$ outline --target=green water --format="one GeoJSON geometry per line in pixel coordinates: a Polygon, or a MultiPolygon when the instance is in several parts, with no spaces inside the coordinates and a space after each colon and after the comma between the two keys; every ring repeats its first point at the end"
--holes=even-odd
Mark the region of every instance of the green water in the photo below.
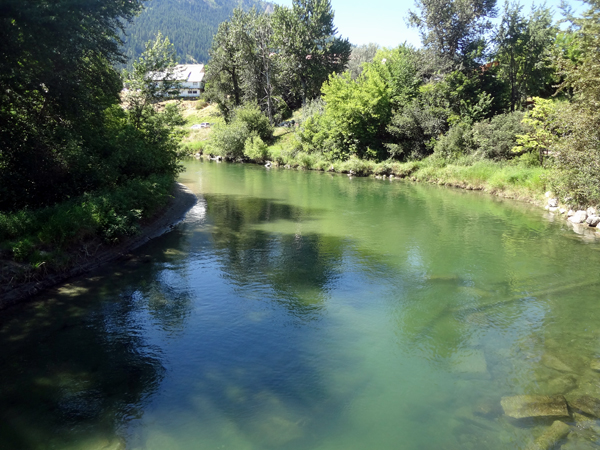
{"type": "MultiPolygon", "coordinates": [[[[44,294],[37,301],[1,314],[0,325],[0,449],[291,449],[346,450],[381,449],[524,449],[549,426],[547,421],[514,421],[504,416],[499,403],[503,395],[564,393],[569,400],[584,394],[600,397],[600,374],[590,370],[590,362],[600,356],[600,246],[593,237],[577,235],[560,220],[553,221],[538,209],[476,193],[415,184],[209,162],[191,161],[181,178],[201,199],[181,225],[135,252],[135,257],[44,294]]],[[[600,446],[594,427],[574,428],[562,449],[591,449],[600,446]]]]}

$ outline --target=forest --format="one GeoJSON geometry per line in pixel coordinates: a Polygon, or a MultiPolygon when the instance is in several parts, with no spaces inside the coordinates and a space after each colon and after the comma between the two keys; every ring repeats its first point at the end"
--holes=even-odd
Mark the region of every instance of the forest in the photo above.
{"type": "Polygon", "coordinates": [[[338,37],[329,0],[294,0],[292,8],[276,7],[272,15],[237,9],[229,21],[222,23],[214,39],[207,71],[207,99],[217,104],[228,124],[214,128],[211,139],[202,151],[232,159],[248,159],[298,167],[364,174],[410,176],[414,171],[428,172],[429,181],[443,182],[444,171],[474,172],[476,177],[493,177],[500,186],[523,183],[539,193],[549,188],[566,203],[573,205],[600,205],[600,162],[597,103],[600,89],[597,72],[600,2],[586,0],[586,11],[577,17],[566,7],[561,17],[543,4],[527,10],[518,3],[496,4],[495,0],[471,0],[464,2],[441,0],[418,0],[407,20],[421,32],[422,48],[401,44],[395,48],[379,48],[376,44],[357,47],[338,37]],[[293,114],[295,129],[283,139],[272,136],[272,127],[293,114]]]}
{"type": "Polygon", "coordinates": [[[243,1],[229,0],[206,1],[202,0],[183,1],[173,0],[152,0],[145,3],[144,10],[130,22],[126,22],[123,35],[123,53],[127,58],[129,64],[138,58],[144,50],[146,42],[154,39],[158,31],[169,38],[175,48],[181,63],[207,63],[209,58],[208,51],[219,24],[229,18],[233,10],[238,7],[248,10],[254,7],[263,12],[272,10],[272,3],[256,0],[247,0],[243,1]]]}

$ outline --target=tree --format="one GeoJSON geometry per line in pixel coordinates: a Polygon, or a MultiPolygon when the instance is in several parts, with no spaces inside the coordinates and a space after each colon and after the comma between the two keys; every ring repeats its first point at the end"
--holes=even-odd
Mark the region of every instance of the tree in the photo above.
{"type": "Polygon", "coordinates": [[[0,209],[14,209],[52,204],[81,189],[80,181],[74,174],[74,166],[80,164],[86,143],[94,131],[102,127],[102,112],[110,105],[118,102],[122,84],[113,64],[125,62],[118,48],[123,24],[128,21],[141,9],[142,0],[106,0],[100,1],[78,0],[5,0],[0,7],[0,157],[0,209]]]}
{"type": "Polygon", "coordinates": [[[154,115],[158,113],[157,103],[178,95],[180,88],[180,74],[176,72],[177,58],[173,44],[159,32],[154,40],[146,43],[145,50],[137,61],[133,63],[133,69],[129,72],[125,71],[125,83],[127,90],[123,100],[129,113],[130,119],[135,127],[139,129],[149,116],[154,115]]]}
{"type": "Polygon", "coordinates": [[[363,68],[363,64],[373,61],[376,54],[379,50],[379,45],[372,43],[366,44],[368,45],[354,46],[352,47],[351,54],[348,63],[348,69],[351,75],[352,79],[357,79],[362,72],[363,68]]]}
{"type": "Polygon", "coordinates": [[[244,72],[248,70],[249,61],[252,57],[254,52],[254,44],[252,40],[250,27],[252,23],[251,16],[240,8],[236,8],[230,20],[221,23],[216,34],[213,39],[213,43],[209,52],[211,59],[206,70],[206,88],[207,96],[218,104],[227,119],[233,110],[233,109],[241,105],[243,98],[243,82],[244,72]]]}
{"type": "Polygon", "coordinates": [[[494,39],[496,46],[495,59],[499,64],[499,75],[508,82],[510,90],[510,108],[512,112],[530,96],[537,96],[541,93],[550,89],[552,84],[554,71],[550,59],[551,51],[556,39],[557,29],[553,24],[551,9],[543,7],[533,7],[529,18],[524,17],[522,13],[522,6],[517,3],[510,4],[506,1],[504,9],[504,14],[497,34],[494,39]]]}
{"type": "Polygon", "coordinates": [[[480,60],[485,34],[493,27],[489,19],[495,17],[496,13],[495,6],[497,0],[416,0],[417,12],[409,11],[408,23],[419,29],[424,47],[430,50],[437,59],[438,66],[446,65],[449,70],[469,68],[474,61],[480,60]]]}
{"type": "Polygon", "coordinates": [[[332,72],[340,73],[344,71],[350,55],[351,46],[348,40],[336,37],[337,30],[333,24],[334,14],[329,0],[293,0],[292,8],[276,7],[273,17],[274,43],[278,50],[278,54],[282,61],[284,82],[290,89],[293,94],[299,94],[303,104],[308,100],[316,98],[320,93],[321,86],[332,72]]]}

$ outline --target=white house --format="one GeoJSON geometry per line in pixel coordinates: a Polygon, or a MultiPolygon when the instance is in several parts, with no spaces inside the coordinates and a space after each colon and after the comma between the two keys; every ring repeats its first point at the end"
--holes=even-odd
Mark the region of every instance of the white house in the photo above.
{"type": "Polygon", "coordinates": [[[185,65],[177,65],[175,68],[175,73],[177,81],[179,81],[181,85],[180,94],[181,97],[199,97],[204,89],[204,77],[205,73],[203,64],[189,64],[185,65]]]}
{"type": "Polygon", "coordinates": [[[178,96],[188,98],[196,98],[200,96],[204,89],[204,77],[205,73],[203,64],[190,64],[186,65],[176,65],[172,72],[150,72],[148,75],[148,81],[159,85],[163,83],[163,81],[167,79],[171,81],[178,81],[180,85],[180,92],[178,96]]]}

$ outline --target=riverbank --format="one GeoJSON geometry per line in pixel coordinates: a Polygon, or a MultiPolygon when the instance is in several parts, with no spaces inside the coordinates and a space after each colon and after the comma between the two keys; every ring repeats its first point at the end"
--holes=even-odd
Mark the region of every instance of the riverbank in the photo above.
{"type": "Polygon", "coordinates": [[[121,258],[126,257],[128,253],[152,239],[161,235],[170,229],[177,223],[182,220],[185,215],[197,202],[197,198],[193,192],[180,183],[176,183],[171,194],[172,198],[164,208],[142,223],[140,232],[134,235],[123,238],[118,245],[110,246],[106,244],[93,242],[93,246],[82,245],[70,259],[76,263],[56,273],[38,272],[29,279],[25,278],[21,281],[13,284],[10,275],[14,272],[26,270],[26,266],[10,260],[0,260],[0,266],[2,270],[2,286],[0,304],[0,310],[28,299],[48,288],[72,278],[94,270],[103,265],[121,258]]]}

